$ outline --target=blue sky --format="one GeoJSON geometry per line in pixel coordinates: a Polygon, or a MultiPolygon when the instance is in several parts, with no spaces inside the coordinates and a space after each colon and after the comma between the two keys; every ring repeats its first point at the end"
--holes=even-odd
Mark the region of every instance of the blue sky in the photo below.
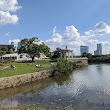
{"type": "Polygon", "coordinates": [[[26,37],[26,38],[37,37],[42,41],[46,43],[51,49],[52,52],[56,47],[66,48],[65,47],[67,44],[69,48],[73,49],[75,54],[80,54],[79,47],[81,45],[88,45],[91,53],[96,49],[96,44],[98,43],[102,43],[103,49],[103,54],[110,53],[110,22],[110,16],[109,12],[110,8],[109,3],[110,5],[110,0],[34,0],[30,1],[24,0],[0,0],[0,44],[7,44],[12,41],[16,43],[20,40],[26,37]]]}

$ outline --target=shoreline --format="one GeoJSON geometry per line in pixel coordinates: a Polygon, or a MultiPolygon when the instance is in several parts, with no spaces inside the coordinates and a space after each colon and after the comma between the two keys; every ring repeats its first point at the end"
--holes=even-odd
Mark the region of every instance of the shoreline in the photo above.
{"type": "Polygon", "coordinates": [[[38,80],[46,78],[51,76],[52,71],[50,68],[49,70],[45,70],[37,72],[24,74],[22,75],[18,75],[6,77],[0,78],[0,90],[12,87],[20,86],[20,85],[32,82],[38,80]]]}

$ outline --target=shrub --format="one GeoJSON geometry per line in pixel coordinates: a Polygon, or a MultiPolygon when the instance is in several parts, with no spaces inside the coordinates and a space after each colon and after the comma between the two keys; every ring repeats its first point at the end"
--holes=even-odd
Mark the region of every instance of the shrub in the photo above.
{"type": "Polygon", "coordinates": [[[73,67],[72,63],[63,59],[59,59],[61,60],[58,60],[56,65],[53,67],[54,71],[53,70],[53,75],[61,75],[62,73],[66,73],[72,71],[72,67],[73,69],[72,65],[73,67]]]}

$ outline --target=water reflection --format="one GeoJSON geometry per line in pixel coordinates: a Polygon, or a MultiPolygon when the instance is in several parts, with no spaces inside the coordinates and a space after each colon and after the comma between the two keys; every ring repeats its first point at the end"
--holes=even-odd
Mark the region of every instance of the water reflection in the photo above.
{"type": "Polygon", "coordinates": [[[65,76],[60,77],[50,78],[45,79],[31,83],[23,85],[19,87],[2,90],[0,92],[0,100],[1,98],[0,104],[3,106],[15,106],[25,104],[33,104],[39,106],[50,106],[56,109],[60,109],[65,107],[66,106],[70,105],[74,106],[77,110],[109,110],[110,108],[110,75],[109,71],[110,69],[110,65],[106,64],[102,64],[98,65],[90,65],[87,67],[82,68],[75,70],[74,70],[72,74],[68,74],[65,76]]]}

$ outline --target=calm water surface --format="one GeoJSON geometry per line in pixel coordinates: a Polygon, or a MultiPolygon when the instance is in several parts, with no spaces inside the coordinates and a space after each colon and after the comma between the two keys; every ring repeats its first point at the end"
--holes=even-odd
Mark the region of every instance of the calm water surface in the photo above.
{"type": "Polygon", "coordinates": [[[56,109],[60,110],[62,108],[66,108],[64,107],[72,105],[75,109],[80,110],[110,110],[110,65],[108,64],[97,64],[95,65],[90,65],[86,67],[81,68],[73,71],[72,73],[62,77],[50,78],[45,79],[28,84],[18,87],[14,88],[10,88],[5,90],[1,90],[0,93],[0,105],[4,107],[14,107],[20,105],[34,105],[47,107],[50,106],[56,110],[56,109]]]}

